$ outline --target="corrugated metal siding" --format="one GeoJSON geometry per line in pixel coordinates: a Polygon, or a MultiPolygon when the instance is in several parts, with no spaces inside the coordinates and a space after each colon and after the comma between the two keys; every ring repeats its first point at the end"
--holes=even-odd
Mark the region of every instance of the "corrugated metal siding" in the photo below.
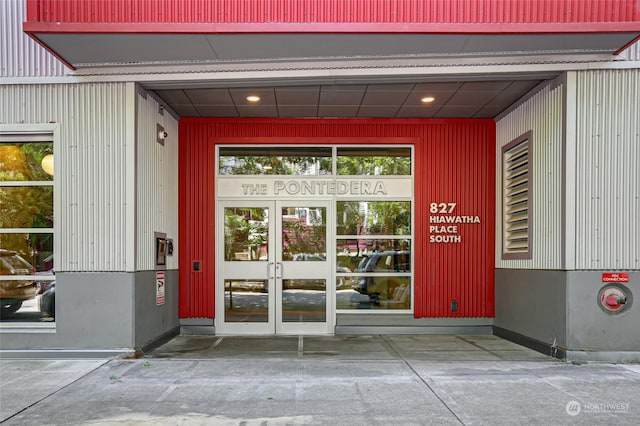
{"type": "Polygon", "coordinates": [[[180,262],[180,317],[213,317],[215,285],[214,220],[214,137],[334,138],[345,143],[349,138],[415,138],[421,141],[416,147],[415,218],[415,298],[415,317],[493,317],[494,225],[494,124],[492,120],[357,120],[181,119],[180,124],[180,234],[182,239],[180,262]],[[480,224],[461,226],[463,244],[429,244],[429,204],[433,202],[457,202],[458,215],[477,215],[482,219],[480,224]],[[196,260],[202,262],[202,270],[192,272],[192,262],[196,260]],[[450,300],[458,301],[460,310],[451,313],[450,300]]]}
{"type": "Polygon", "coordinates": [[[26,13],[25,0],[0,1],[0,77],[28,77],[61,76],[65,73],[64,65],[38,44],[22,32],[22,24],[25,20],[26,13]]]}
{"type": "Polygon", "coordinates": [[[436,1],[412,0],[366,0],[356,1],[334,0],[262,0],[248,1],[226,0],[209,1],[195,0],[167,0],[159,1],[137,0],[103,0],[81,1],[59,0],[34,0],[33,10],[29,10],[29,21],[44,22],[124,22],[128,23],[151,22],[201,23],[205,22],[226,23],[312,23],[329,22],[352,23],[474,23],[595,22],[624,22],[638,20],[640,12],[636,2],[625,0],[547,0],[458,0],[436,1]]]}
{"type": "Polygon", "coordinates": [[[577,165],[576,218],[577,224],[576,269],[640,269],[640,70],[623,70],[580,72],[576,73],[577,95],[577,127],[576,131],[577,145],[577,165]]]}
{"type": "Polygon", "coordinates": [[[548,86],[542,90],[497,122],[496,129],[496,212],[496,267],[516,269],[563,269],[562,218],[562,202],[563,180],[562,170],[563,148],[563,86],[552,89],[548,86]],[[532,131],[532,150],[530,154],[533,177],[532,185],[533,201],[530,206],[531,211],[530,224],[532,231],[530,244],[531,244],[532,259],[518,259],[502,260],[502,170],[501,148],[530,130],[532,131]]]}
{"type": "Polygon", "coordinates": [[[630,46],[622,52],[620,54],[621,57],[629,61],[640,61],[640,41],[638,41],[630,46]]]}
{"type": "Polygon", "coordinates": [[[56,268],[61,271],[127,271],[127,242],[132,239],[127,233],[125,196],[131,184],[125,180],[122,172],[127,161],[125,151],[127,142],[126,131],[126,84],[115,84],[51,85],[22,85],[0,86],[0,123],[60,123],[60,145],[56,150],[63,157],[57,160],[56,169],[62,190],[55,193],[60,200],[62,216],[55,218],[56,247],[62,247],[56,254],[56,268]]]}
{"type": "Polygon", "coordinates": [[[136,270],[153,270],[155,266],[155,247],[154,232],[162,232],[174,240],[175,255],[167,258],[166,269],[177,269],[178,265],[177,257],[179,244],[178,232],[178,122],[167,112],[159,114],[159,104],[153,97],[137,94],[137,110],[136,175],[137,179],[136,232],[137,237],[136,270]],[[168,134],[163,146],[157,142],[157,124],[163,127],[168,134]]]}
{"type": "Polygon", "coordinates": [[[416,285],[424,289],[424,317],[470,317],[493,316],[494,230],[494,160],[492,146],[494,139],[493,128],[480,123],[476,125],[469,122],[462,125],[424,125],[422,134],[424,155],[415,166],[422,172],[420,177],[423,185],[424,203],[422,209],[416,209],[416,214],[424,217],[422,228],[415,229],[416,233],[425,235],[424,250],[426,263],[416,257],[416,268],[422,266],[424,270],[424,281],[416,285]],[[481,224],[462,224],[458,226],[461,243],[430,243],[429,221],[430,203],[457,203],[452,216],[478,216],[481,224]],[[459,312],[451,312],[451,303],[454,299],[458,302],[459,312]]]}

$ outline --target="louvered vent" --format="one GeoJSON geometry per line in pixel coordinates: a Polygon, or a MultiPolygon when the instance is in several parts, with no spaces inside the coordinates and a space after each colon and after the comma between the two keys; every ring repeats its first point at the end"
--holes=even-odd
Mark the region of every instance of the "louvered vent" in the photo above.
{"type": "Polygon", "coordinates": [[[531,182],[530,167],[530,132],[506,146],[503,150],[503,216],[503,258],[530,258],[530,186],[531,182]]]}

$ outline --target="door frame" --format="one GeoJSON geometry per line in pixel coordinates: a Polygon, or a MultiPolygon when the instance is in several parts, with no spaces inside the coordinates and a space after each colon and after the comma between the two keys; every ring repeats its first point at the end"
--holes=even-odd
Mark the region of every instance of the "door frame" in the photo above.
{"type": "MultiPolygon", "coordinates": [[[[335,259],[333,239],[334,228],[333,224],[334,206],[333,200],[325,198],[310,198],[300,199],[293,197],[252,199],[226,198],[216,200],[216,231],[215,252],[216,272],[215,276],[216,310],[216,334],[229,335],[320,334],[324,335],[333,334],[336,313],[334,300],[335,288],[335,259]],[[268,237],[269,257],[264,264],[263,277],[268,282],[268,322],[225,322],[225,314],[224,227],[224,209],[229,206],[238,207],[267,207],[269,211],[269,228],[268,237]],[[289,277],[288,270],[294,267],[298,270],[304,262],[288,262],[283,260],[281,253],[282,242],[281,207],[324,207],[326,211],[325,221],[326,229],[326,261],[324,265],[325,287],[325,322],[282,322],[282,311],[283,281],[289,277]],[[278,272],[280,267],[284,274],[278,272]]],[[[252,262],[238,262],[238,268],[246,267],[260,273],[260,269],[263,265],[251,265],[252,262]]],[[[311,278],[303,276],[299,278],[311,278]]],[[[314,272],[319,270],[315,267],[314,272]]]]}

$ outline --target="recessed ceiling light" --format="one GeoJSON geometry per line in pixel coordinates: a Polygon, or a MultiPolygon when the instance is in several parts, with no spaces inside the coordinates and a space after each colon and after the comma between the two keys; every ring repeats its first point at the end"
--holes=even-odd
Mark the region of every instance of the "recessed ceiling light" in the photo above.
{"type": "Polygon", "coordinates": [[[255,95],[250,95],[246,97],[246,100],[249,102],[255,103],[260,101],[262,99],[259,96],[255,95]]]}
{"type": "Polygon", "coordinates": [[[427,96],[422,98],[421,97],[421,102],[424,103],[430,103],[436,100],[435,99],[435,98],[431,96],[427,96]]]}

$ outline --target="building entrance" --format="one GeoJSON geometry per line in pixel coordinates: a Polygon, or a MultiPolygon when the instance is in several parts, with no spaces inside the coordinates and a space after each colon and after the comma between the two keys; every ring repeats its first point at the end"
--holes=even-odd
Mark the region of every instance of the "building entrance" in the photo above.
{"type": "Polygon", "coordinates": [[[331,225],[330,214],[330,202],[325,200],[267,200],[245,201],[238,200],[218,202],[218,286],[217,327],[220,334],[327,334],[331,332],[333,314],[331,301],[333,292],[331,244],[327,244],[327,233],[331,225]]]}
{"type": "Polygon", "coordinates": [[[217,147],[216,193],[216,323],[216,334],[333,334],[337,314],[382,311],[411,312],[413,296],[412,247],[412,213],[413,191],[411,148],[395,146],[221,146],[217,147]]]}

